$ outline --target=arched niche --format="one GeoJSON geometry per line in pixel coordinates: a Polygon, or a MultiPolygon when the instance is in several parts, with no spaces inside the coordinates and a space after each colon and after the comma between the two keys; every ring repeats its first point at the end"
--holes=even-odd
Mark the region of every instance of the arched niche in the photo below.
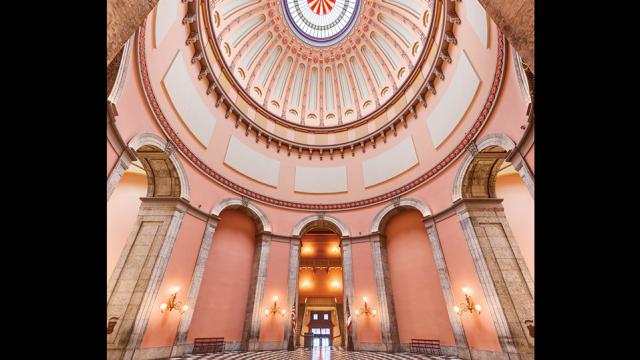
{"type": "Polygon", "coordinates": [[[272,227],[265,213],[256,206],[245,199],[237,198],[228,198],[215,205],[211,212],[214,216],[220,216],[221,212],[226,209],[238,209],[244,212],[253,219],[257,227],[258,232],[272,232],[272,227]]]}
{"type": "Polygon", "coordinates": [[[371,226],[371,233],[383,233],[386,225],[393,216],[404,209],[415,209],[419,211],[423,217],[431,216],[431,212],[427,205],[420,200],[411,198],[407,199],[404,199],[391,203],[386,206],[375,216],[371,226]]]}

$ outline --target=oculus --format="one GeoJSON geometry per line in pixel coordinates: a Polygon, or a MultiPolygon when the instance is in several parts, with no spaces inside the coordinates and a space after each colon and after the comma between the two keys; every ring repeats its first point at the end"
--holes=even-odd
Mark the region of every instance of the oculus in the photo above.
{"type": "Polygon", "coordinates": [[[285,20],[296,35],[304,42],[313,46],[324,47],[334,45],[343,39],[352,29],[360,12],[361,4],[361,0],[283,0],[282,4],[285,20]]]}

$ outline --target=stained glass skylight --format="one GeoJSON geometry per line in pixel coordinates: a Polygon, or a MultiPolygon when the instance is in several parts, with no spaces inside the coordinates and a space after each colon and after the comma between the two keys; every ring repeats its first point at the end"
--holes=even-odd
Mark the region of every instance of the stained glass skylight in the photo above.
{"type": "Polygon", "coordinates": [[[357,16],[361,6],[361,0],[282,0],[286,21],[299,38],[310,45],[317,46],[330,46],[340,41],[349,33],[356,21],[357,16]]]}

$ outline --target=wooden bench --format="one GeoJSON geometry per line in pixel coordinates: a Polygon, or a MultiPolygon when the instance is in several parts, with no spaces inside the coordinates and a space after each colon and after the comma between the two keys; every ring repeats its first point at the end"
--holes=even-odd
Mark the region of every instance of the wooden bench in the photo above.
{"type": "Polygon", "coordinates": [[[214,337],[210,338],[194,338],[194,345],[193,349],[191,353],[194,354],[200,354],[218,352],[224,352],[224,337],[214,337]]]}
{"type": "Polygon", "coordinates": [[[440,346],[440,341],[431,339],[411,339],[410,353],[418,353],[432,355],[442,356],[442,352],[440,346]]]}

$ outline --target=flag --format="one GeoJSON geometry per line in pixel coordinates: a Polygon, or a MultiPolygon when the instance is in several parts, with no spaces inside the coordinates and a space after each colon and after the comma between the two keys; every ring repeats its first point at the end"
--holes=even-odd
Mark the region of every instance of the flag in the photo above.
{"type": "Polygon", "coordinates": [[[291,319],[292,333],[295,337],[296,331],[296,308],[295,304],[293,304],[291,314],[291,319]]]}
{"type": "Polygon", "coordinates": [[[352,320],[351,314],[350,312],[348,298],[346,300],[346,308],[347,322],[346,320],[347,329],[350,329],[350,327],[352,320]]]}

